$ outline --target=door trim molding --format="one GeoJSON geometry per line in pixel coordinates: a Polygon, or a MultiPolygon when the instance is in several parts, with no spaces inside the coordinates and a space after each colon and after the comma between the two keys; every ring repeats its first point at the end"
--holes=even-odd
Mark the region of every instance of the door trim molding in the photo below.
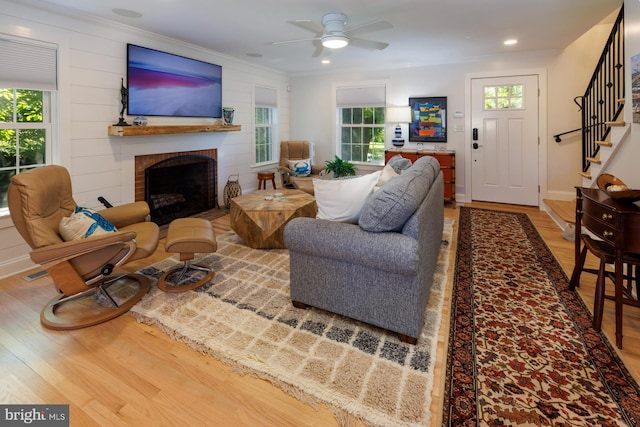
{"type": "Polygon", "coordinates": [[[544,210],[544,206],[543,199],[545,199],[547,194],[547,145],[548,141],[547,130],[547,70],[543,68],[533,68],[531,69],[520,69],[496,71],[474,72],[465,74],[465,134],[464,138],[465,142],[464,155],[464,179],[465,191],[464,195],[455,195],[458,201],[470,203],[472,200],[471,188],[472,184],[472,175],[471,177],[472,166],[471,162],[472,156],[471,147],[472,131],[471,127],[472,123],[471,86],[472,80],[487,78],[510,77],[525,75],[534,75],[538,77],[539,90],[538,133],[540,138],[538,148],[538,183],[540,189],[538,199],[538,206],[540,210],[544,210]]]}

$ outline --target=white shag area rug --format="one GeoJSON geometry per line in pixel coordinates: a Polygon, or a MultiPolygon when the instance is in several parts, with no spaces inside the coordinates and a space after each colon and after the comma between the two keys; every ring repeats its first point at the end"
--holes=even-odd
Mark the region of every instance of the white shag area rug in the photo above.
{"type": "MultiPolygon", "coordinates": [[[[195,350],[212,356],[240,372],[268,380],[290,394],[311,405],[322,402],[334,412],[339,423],[346,426],[357,419],[371,426],[429,426],[434,364],[450,255],[453,221],[446,219],[438,263],[425,316],[424,328],[416,346],[403,343],[393,333],[344,317],[316,309],[297,309],[292,306],[289,296],[289,256],[287,250],[268,250],[250,249],[233,231],[217,237],[218,251],[197,261],[215,267],[216,274],[211,282],[196,290],[183,293],[164,293],[154,286],[144,299],[130,310],[138,320],[158,327],[173,338],[183,342],[195,350]]],[[[179,262],[173,257],[138,272],[157,279],[165,271],[179,262]]]]}

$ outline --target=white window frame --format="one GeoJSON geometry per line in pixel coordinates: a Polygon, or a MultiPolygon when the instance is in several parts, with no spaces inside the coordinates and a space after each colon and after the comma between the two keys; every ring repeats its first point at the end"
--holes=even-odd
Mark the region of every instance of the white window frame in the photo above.
{"type": "MultiPolygon", "coordinates": [[[[58,44],[2,33],[0,39],[0,87],[14,89],[39,90],[43,92],[43,121],[38,123],[32,122],[16,122],[15,111],[13,121],[0,123],[0,129],[45,129],[45,165],[53,163],[58,147],[56,122],[58,118],[56,113],[58,82],[59,75],[58,68],[60,47],[58,44]]],[[[0,208],[0,228],[4,228],[10,224],[8,208],[0,208]]],[[[15,167],[7,167],[2,170],[15,169],[17,174],[22,169],[20,165],[16,163],[15,167]]]]}
{"type": "MultiPolygon", "coordinates": [[[[388,82],[384,81],[371,81],[369,82],[335,84],[333,92],[336,118],[335,123],[335,151],[336,155],[342,158],[342,108],[356,108],[375,107],[386,108],[386,103],[388,82]]],[[[362,165],[384,165],[384,157],[378,161],[372,162],[352,161],[352,163],[362,165]]],[[[385,123],[381,123],[365,127],[380,127],[386,134],[386,127],[385,123]]]]}
{"type": "MultiPolygon", "coordinates": [[[[361,123],[342,123],[343,115],[343,110],[348,109],[352,110],[356,109],[377,108],[382,110],[382,114],[385,114],[385,106],[365,106],[361,107],[339,107],[339,140],[340,148],[338,156],[355,164],[375,164],[384,165],[384,149],[385,141],[386,123],[384,120],[379,123],[364,123],[364,119],[361,123]],[[342,130],[346,128],[351,129],[357,129],[361,132],[364,132],[364,129],[372,129],[370,130],[378,129],[382,131],[383,135],[381,143],[382,144],[383,152],[381,158],[376,160],[371,160],[367,159],[366,161],[354,160],[345,155],[342,151],[344,144],[342,140],[342,130]]],[[[355,145],[350,140],[349,145],[355,145]]],[[[364,145],[363,141],[360,145],[364,145]]]]}
{"type": "MultiPolygon", "coordinates": [[[[44,166],[53,162],[52,123],[52,113],[51,109],[53,97],[53,92],[42,90],[43,100],[42,122],[16,122],[16,110],[14,107],[14,115],[12,122],[0,122],[0,129],[16,130],[17,131],[27,129],[44,129],[45,133],[45,164],[22,165],[19,163],[20,139],[16,137],[16,151],[17,155],[16,164],[12,166],[0,167],[0,171],[9,171],[14,170],[16,174],[34,167],[39,167],[44,166]]],[[[8,207],[0,207],[0,217],[9,216],[9,211],[8,207]]],[[[21,88],[5,88],[13,90],[15,96],[15,91],[21,88]]],[[[16,105],[14,96],[14,106],[16,105]]]]}
{"type": "Polygon", "coordinates": [[[503,111],[508,110],[520,110],[524,109],[525,101],[525,97],[524,99],[526,89],[524,83],[517,83],[515,84],[501,85],[497,86],[493,85],[489,86],[484,86],[483,90],[484,98],[483,109],[486,111],[495,110],[499,110],[503,111]],[[506,94],[501,94],[498,88],[507,88],[506,94]],[[519,88],[519,92],[514,93],[514,88],[519,88]],[[488,88],[492,90],[492,94],[487,93],[488,88]],[[489,106],[487,101],[491,101],[493,105],[489,106]]]}
{"type": "Polygon", "coordinates": [[[277,161],[277,156],[275,139],[277,135],[278,114],[277,103],[278,92],[277,88],[259,85],[256,85],[254,95],[255,104],[254,107],[254,136],[253,145],[254,161],[257,166],[273,164],[277,161]],[[260,160],[257,158],[258,150],[258,131],[264,131],[265,129],[270,136],[270,146],[271,158],[267,160],[260,160]],[[258,108],[267,109],[270,121],[266,123],[258,123],[258,108]]]}

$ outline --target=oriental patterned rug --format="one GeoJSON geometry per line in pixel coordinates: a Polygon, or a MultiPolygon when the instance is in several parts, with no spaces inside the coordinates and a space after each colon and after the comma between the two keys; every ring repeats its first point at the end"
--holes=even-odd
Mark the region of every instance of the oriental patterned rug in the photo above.
{"type": "Polygon", "coordinates": [[[458,246],[453,290],[443,425],[456,426],[590,426],[637,425],[640,418],[640,390],[604,335],[593,330],[590,312],[576,293],[569,291],[567,276],[526,215],[522,214],[462,207],[459,216],[458,246]]]}
{"type": "MultiPolygon", "coordinates": [[[[217,237],[218,250],[198,260],[215,268],[216,274],[212,281],[197,290],[180,293],[164,293],[154,286],[148,295],[131,310],[138,320],[158,327],[173,338],[183,342],[195,350],[212,356],[229,365],[242,374],[249,374],[269,381],[304,402],[315,405],[321,402],[333,411],[339,424],[351,425],[357,421],[373,426],[428,426],[431,418],[430,410],[435,358],[451,248],[452,220],[445,220],[445,227],[436,271],[425,316],[425,325],[416,346],[400,342],[395,334],[353,320],[316,309],[297,309],[292,306],[289,295],[289,256],[287,250],[258,250],[249,248],[233,231],[217,237]]],[[[178,262],[174,257],[138,272],[156,279],[166,270],[178,262]]]]}

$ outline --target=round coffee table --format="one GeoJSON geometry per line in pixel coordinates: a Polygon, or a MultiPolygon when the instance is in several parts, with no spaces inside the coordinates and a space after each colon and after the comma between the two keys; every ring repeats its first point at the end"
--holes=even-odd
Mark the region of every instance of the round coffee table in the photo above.
{"type": "Polygon", "coordinates": [[[286,248],[283,236],[284,226],[292,219],[298,217],[315,217],[317,213],[317,205],[314,197],[303,191],[291,189],[281,189],[277,190],[260,190],[238,196],[231,199],[230,208],[230,221],[231,227],[245,242],[249,247],[265,249],[270,248],[286,248]],[[274,193],[282,193],[282,197],[275,197],[274,193]]]}

